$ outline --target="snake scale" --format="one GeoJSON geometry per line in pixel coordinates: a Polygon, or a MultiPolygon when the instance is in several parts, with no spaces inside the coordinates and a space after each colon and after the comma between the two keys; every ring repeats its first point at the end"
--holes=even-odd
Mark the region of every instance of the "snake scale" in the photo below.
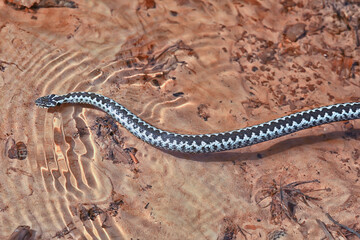
{"type": "Polygon", "coordinates": [[[38,98],[35,102],[37,106],[47,108],[54,107],[64,103],[80,103],[93,105],[104,111],[120,123],[124,127],[134,135],[147,143],[162,149],[190,153],[205,153],[216,152],[234,149],[252,145],[284,136],[288,134],[312,127],[333,122],[360,118],[360,102],[346,103],[332,105],[299,112],[257,125],[231,131],[218,133],[194,135],[184,134],[180,134],[162,130],[155,127],[142,120],[122,105],[111,99],[96,93],[86,92],[74,92],[64,95],[55,95],[53,94],[38,98]]]}

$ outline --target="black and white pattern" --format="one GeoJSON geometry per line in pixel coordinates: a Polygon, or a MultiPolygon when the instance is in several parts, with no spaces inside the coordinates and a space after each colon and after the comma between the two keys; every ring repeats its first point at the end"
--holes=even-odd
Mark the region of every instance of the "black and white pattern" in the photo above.
{"type": "Polygon", "coordinates": [[[95,93],[87,92],[75,92],[64,95],[50,95],[39,98],[35,102],[37,106],[48,108],[56,106],[65,103],[83,103],[93,105],[99,108],[109,114],[134,135],[144,141],[154,146],[168,150],[190,153],[205,153],[222,151],[245,147],[255,144],[273,139],[308,128],[324,124],[333,122],[360,118],[360,102],[337,104],[304,111],[283,117],[257,125],[227,132],[195,135],[179,134],[162,130],[155,127],[147,123],[135,115],[123,106],[111,99],[95,93]]]}

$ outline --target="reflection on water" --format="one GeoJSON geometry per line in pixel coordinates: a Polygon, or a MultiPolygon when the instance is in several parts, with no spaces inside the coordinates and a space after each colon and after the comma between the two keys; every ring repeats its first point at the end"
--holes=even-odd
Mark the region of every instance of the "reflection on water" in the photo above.
{"type": "Polygon", "coordinates": [[[360,191],[352,186],[358,181],[357,131],[351,131],[360,125],[359,121],[352,121],[344,134],[343,122],[323,126],[284,138],[231,152],[205,155],[187,155],[162,151],[140,141],[100,110],[87,105],[64,105],[50,110],[37,108],[34,103],[35,98],[52,93],[61,94],[74,91],[92,91],[111,97],[151,124],[163,129],[180,133],[206,133],[226,131],[263,122],[296,111],[332,103],[358,100],[359,57],[353,25],[344,23],[352,13],[348,8],[340,8],[349,14],[337,19],[334,12],[340,5],[329,6],[324,3],[276,1],[144,1],[77,1],[78,7],[25,9],[0,2],[0,87],[2,92],[0,116],[1,124],[0,149],[2,153],[0,188],[1,197],[0,204],[1,238],[25,236],[36,239],[64,238],[69,239],[260,239],[280,235],[294,239],[325,236],[321,228],[313,223],[327,212],[336,217],[341,211],[341,223],[355,225],[357,212],[356,199],[360,191]],[[301,225],[285,217],[275,223],[267,206],[259,206],[254,196],[272,187],[273,181],[282,184],[319,179],[321,184],[307,184],[310,189],[331,189],[331,192],[319,191],[312,194],[322,200],[309,203],[311,207],[299,203],[295,213],[301,225]]]}

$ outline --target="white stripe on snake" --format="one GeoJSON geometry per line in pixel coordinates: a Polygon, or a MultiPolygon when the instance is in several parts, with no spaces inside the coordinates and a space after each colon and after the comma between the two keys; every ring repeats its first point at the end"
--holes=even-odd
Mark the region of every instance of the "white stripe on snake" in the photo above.
{"type": "Polygon", "coordinates": [[[205,153],[216,152],[240,148],[271,140],[288,134],[312,127],[333,122],[360,118],[360,102],[346,103],[338,104],[322,107],[300,112],[286,116],[267,122],[261,124],[226,132],[207,134],[192,135],[188,134],[180,134],[162,130],[155,127],[144,121],[120,104],[109,98],[96,93],[86,92],[74,92],[64,95],[50,95],[38,98],[35,102],[37,106],[47,108],[53,107],[65,103],[81,103],[93,105],[104,111],[120,123],[124,127],[134,135],[145,142],[162,149],[190,153],[205,153]]]}

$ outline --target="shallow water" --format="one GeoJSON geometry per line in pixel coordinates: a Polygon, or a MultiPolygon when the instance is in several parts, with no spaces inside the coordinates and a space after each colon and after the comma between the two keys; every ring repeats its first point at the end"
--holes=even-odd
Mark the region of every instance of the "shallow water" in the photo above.
{"type": "MultiPolygon", "coordinates": [[[[191,155],[165,152],[140,141],[98,109],[83,105],[65,105],[48,110],[35,107],[35,98],[52,93],[61,94],[76,91],[88,91],[100,93],[119,102],[146,121],[159,128],[180,133],[208,133],[232,130],[266,121],[301,110],[336,103],[359,100],[359,50],[356,46],[356,35],[352,23],[337,17],[332,6],[310,1],[280,4],[276,1],[147,1],[142,2],[130,1],[77,1],[79,8],[41,8],[34,10],[17,9],[0,1],[0,105],[0,150],[2,154],[0,182],[0,202],[1,238],[8,238],[19,225],[27,225],[34,231],[36,239],[64,238],[73,239],[263,239],[277,231],[284,231],[289,239],[319,239],[325,236],[316,219],[332,224],[325,216],[327,212],[343,224],[351,226],[358,222],[359,170],[358,137],[360,121],[325,125],[251,147],[217,154],[191,155]],[[321,200],[309,202],[309,206],[299,200],[295,215],[301,225],[285,217],[278,221],[271,217],[270,207],[258,200],[265,190],[273,185],[273,180],[282,185],[297,181],[308,181],[315,179],[321,181],[298,187],[305,190],[324,189],[308,194],[321,200]],[[301,25],[287,29],[298,22],[305,24],[305,31],[301,25]]],[[[332,234],[337,237],[338,231],[332,229],[332,234]]]]}

